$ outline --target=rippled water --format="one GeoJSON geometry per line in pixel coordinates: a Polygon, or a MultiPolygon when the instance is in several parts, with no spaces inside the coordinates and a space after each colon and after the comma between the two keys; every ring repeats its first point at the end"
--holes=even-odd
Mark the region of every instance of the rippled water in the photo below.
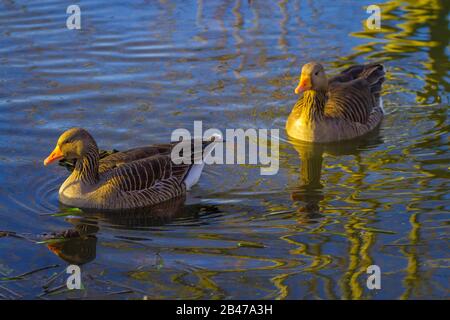
{"type": "MultiPolygon", "coordinates": [[[[0,229],[17,233],[0,238],[0,284],[27,298],[37,298],[52,275],[60,274],[68,263],[82,264],[84,290],[69,292],[62,290],[43,296],[49,298],[243,298],[288,299],[449,298],[449,123],[448,0],[386,1],[382,6],[382,29],[375,32],[364,28],[368,1],[138,1],[125,5],[109,1],[81,1],[82,30],[66,30],[66,6],[56,1],[0,1],[0,229]],[[101,148],[122,150],[136,146],[168,141],[174,128],[193,128],[193,120],[202,120],[205,128],[281,128],[280,171],[276,176],[260,176],[258,166],[208,165],[198,185],[183,199],[167,203],[149,212],[114,214],[82,213],[58,207],[57,190],[68,174],[64,167],[43,167],[42,163],[62,131],[73,126],[83,126],[93,134],[101,148]],[[379,131],[360,141],[323,146],[289,142],[284,132],[284,123],[297,97],[292,93],[302,64],[313,59],[324,62],[331,75],[354,63],[384,61],[388,72],[383,94],[387,115],[379,131]],[[374,263],[382,269],[382,290],[368,290],[366,268],[374,263]],[[50,233],[64,234],[69,240],[52,244],[40,242],[50,233]],[[9,277],[55,264],[59,265],[13,281],[9,277]],[[50,215],[62,211],[71,215],[50,215]]],[[[63,284],[61,276],[51,286],[63,284]]],[[[12,294],[0,289],[3,297],[12,294]]]]}

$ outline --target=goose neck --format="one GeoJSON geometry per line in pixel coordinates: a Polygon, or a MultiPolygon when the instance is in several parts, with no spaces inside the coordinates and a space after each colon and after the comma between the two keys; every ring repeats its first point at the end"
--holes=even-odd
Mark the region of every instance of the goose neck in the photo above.
{"type": "Polygon", "coordinates": [[[321,91],[309,90],[305,92],[303,98],[302,118],[310,122],[320,120],[323,118],[324,113],[324,109],[327,97],[325,92],[321,91]]]}
{"type": "Polygon", "coordinates": [[[79,180],[85,183],[90,184],[96,184],[99,179],[99,152],[96,146],[91,146],[82,158],[77,160],[74,171],[73,171],[72,175],[74,179],[79,180]]]}

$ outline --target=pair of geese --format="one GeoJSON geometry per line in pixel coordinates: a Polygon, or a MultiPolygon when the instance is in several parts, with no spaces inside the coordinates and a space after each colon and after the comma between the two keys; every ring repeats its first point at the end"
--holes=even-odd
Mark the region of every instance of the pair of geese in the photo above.
{"type": "MultiPolygon", "coordinates": [[[[65,205],[83,208],[100,209],[130,209],[151,206],[184,195],[198,180],[205,164],[175,164],[171,158],[171,151],[177,143],[161,144],[142,147],[115,153],[100,159],[99,149],[93,137],[83,128],[72,128],[63,133],[58,139],[55,149],[44,161],[44,165],[63,159],[75,161],[73,171],[59,189],[59,201],[65,205]]],[[[376,128],[382,119],[384,112],[380,95],[385,73],[384,67],[380,64],[354,65],[329,80],[321,63],[311,62],[303,66],[299,84],[295,90],[296,94],[303,93],[294,107],[286,123],[286,130],[289,136],[295,139],[311,142],[326,143],[352,139],[365,134],[376,128]]],[[[202,143],[205,156],[212,151],[212,147],[217,140],[202,143]]]]}

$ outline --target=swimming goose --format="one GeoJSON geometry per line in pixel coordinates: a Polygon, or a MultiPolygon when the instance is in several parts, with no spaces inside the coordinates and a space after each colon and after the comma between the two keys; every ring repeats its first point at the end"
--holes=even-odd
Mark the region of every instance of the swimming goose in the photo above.
{"type": "Polygon", "coordinates": [[[295,90],[296,94],[304,93],[297,102],[288,118],[285,129],[290,137],[305,141],[323,143],[351,139],[366,134],[378,126],[382,119],[384,113],[382,99],[380,95],[385,73],[384,65],[378,64],[356,65],[348,68],[338,75],[328,80],[322,65],[316,62],[311,62],[303,66],[299,84],[295,90]]]}
{"type": "MultiPolygon", "coordinates": [[[[158,144],[145,147],[135,148],[127,151],[114,153],[101,159],[99,157],[99,150],[93,137],[85,130],[81,128],[72,128],[63,133],[59,138],[56,146],[52,153],[44,160],[44,165],[63,159],[76,160],[74,170],[61,186],[59,190],[59,201],[65,205],[83,208],[100,209],[131,209],[150,206],[181,196],[197,182],[205,164],[197,162],[202,155],[206,156],[212,152],[216,139],[202,143],[202,154],[195,153],[191,156],[192,164],[175,164],[171,158],[171,150],[179,143],[193,143],[193,141],[158,144]]],[[[190,149],[196,151],[195,147],[190,149]]]]}

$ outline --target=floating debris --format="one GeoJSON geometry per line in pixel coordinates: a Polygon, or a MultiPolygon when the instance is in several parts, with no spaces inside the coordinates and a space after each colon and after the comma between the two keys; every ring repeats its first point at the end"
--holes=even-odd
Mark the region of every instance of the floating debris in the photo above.
{"type": "MultiPolygon", "coordinates": [[[[0,285],[0,289],[1,289],[8,292],[9,293],[13,296],[17,298],[22,298],[23,296],[16,292],[11,289],[8,288],[4,286],[0,285]]],[[[4,295],[1,296],[5,297],[4,295]]]]}
{"type": "Polygon", "coordinates": [[[44,266],[46,267],[41,267],[19,275],[10,277],[4,277],[0,278],[1,281],[5,281],[20,280],[24,279],[25,277],[38,272],[54,268],[61,266],[57,264],[53,264],[55,265],[44,266]]]}
{"type": "Polygon", "coordinates": [[[238,243],[238,247],[242,247],[255,248],[263,248],[267,247],[265,245],[261,243],[253,242],[243,241],[238,243]]]}
{"type": "Polygon", "coordinates": [[[47,289],[36,297],[40,298],[45,296],[57,293],[62,293],[58,291],[61,291],[63,289],[67,289],[67,285],[65,283],[61,285],[54,288],[48,289],[47,289]]]}

